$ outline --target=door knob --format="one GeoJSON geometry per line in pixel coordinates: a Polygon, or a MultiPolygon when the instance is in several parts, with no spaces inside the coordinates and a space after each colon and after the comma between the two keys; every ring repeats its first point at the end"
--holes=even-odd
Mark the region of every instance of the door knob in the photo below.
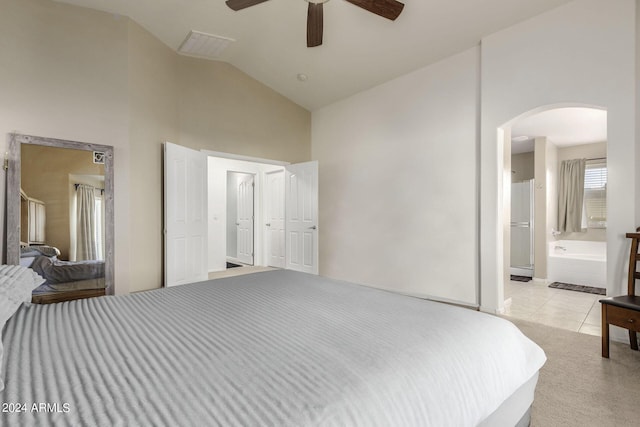
{"type": "Polygon", "coordinates": [[[238,222],[234,223],[238,226],[241,224],[238,222]]]}
{"type": "Polygon", "coordinates": [[[269,227],[272,225],[269,223],[264,224],[268,227],[269,227]]]}
{"type": "Polygon", "coordinates": [[[308,227],[308,229],[316,230],[317,228],[317,226],[313,225],[315,226],[308,227]]]}

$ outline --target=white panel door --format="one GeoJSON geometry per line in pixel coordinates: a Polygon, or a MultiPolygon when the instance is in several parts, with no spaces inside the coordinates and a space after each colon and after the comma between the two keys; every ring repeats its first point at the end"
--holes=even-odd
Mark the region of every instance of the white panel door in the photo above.
{"type": "Polygon", "coordinates": [[[237,230],[237,259],[244,264],[254,265],[254,175],[245,175],[239,180],[237,190],[237,213],[238,217],[236,222],[237,230]]]}
{"type": "Polygon", "coordinates": [[[314,161],[286,166],[285,189],[286,221],[286,268],[318,275],[318,163],[314,161]]]}
{"type": "Polygon", "coordinates": [[[269,172],[265,174],[265,209],[266,213],[265,218],[267,255],[266,257],[268,266],[280,268],[285,268],[285,194],[285,174],[284,170],[269,172]]]}
{"type": "Polygon", "coordinates": [[[208,244],[207,221],[207,159],[205,155],[197,151],[166,142],[165,146],[164,193],[165,229],[165,286],[172,286],[208,280],[207,255],[208,244]]]}

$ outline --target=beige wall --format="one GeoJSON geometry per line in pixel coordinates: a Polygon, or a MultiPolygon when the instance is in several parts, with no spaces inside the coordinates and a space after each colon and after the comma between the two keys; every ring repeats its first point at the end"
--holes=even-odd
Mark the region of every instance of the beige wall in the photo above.
{"type": "Polygon", "coordinates": [[[162,190],[162,142],[169,141],[197,149],[204,149],[293,162],[310,160],[310,113],[228,64],[179,56],[134,22],[129,21],[129,87],[131,171],[130,193],[131,215],[131,248],[136,261],[131,263],[131,291],[140,291],[160,287],[163,279],[162,190]]]}
{"type": "MultiPolygon", "coordinates": [[[[310,113],[229,65],[180,57],[127,18],[46,0],[0,0],[0,135],[14,132],[114,146],[115,194],[115,276],[116,294],[162,286],[162,182],[161,143],[166,140],[198,149],[207,149],[291,161],[301,161],[310,159],[310,113]]],[[[4,200],[4,173],[0,179],[0,199],[4,200]]],[[[4,220],[4,209],[0,209],[0,220],[4,220]]]]}
{"type": "Polygon", "coordinates": [[[566,160],[584,158],[607,158],[607,142],[597,142],[599,143],[577,145],[569,147],[563,147],[558,149],[558,163],[566,160]]]}
{"type": "Polygon", "coordinates": [[[511,164],[512,176],[511,182],[520,182],[526,180],[534,179],[534,152],[529,152],[527,153],[513,154],[511,158],[511,164]]]}
{"type": "Polygon", "coordinates": [[[207,148],[214,151],[227,152],[255,157],[292,162],[299,162],[309,160],[311,155],[311,146],[310,142],[311,128],[310,113],[227,63],[214,61],[205,61],[179,56],[179,86],[180,144],[194,148],[207,148]]]}
{"type": "Polygon", "coordinates": [[[61,252],[60,259],[69,260],[70,248],[70,205],[69,186],[70,174],[81,175],[104,175],[104,166],[93,163],[92,151],[87,151],[40,146],[34,145],[23,145],[21,151],[21,187],[28,196],[45,202],[46,212],[46,223],[45,228],[46,244],[57,247],[61,252]]]}
{"type": "Polygon", "coordinates": [[[160,287],[163,279],[163,238],[162,209],[162,142],[169,141],[179,144],[178,107],[178,78],[177,55],[166,46],[134,22],[129,21],[129,92],[130,123],[129,130],[131,161],[129,191],[129,199],[131,214],[130,245],[134,260],[130,263],[130,292],[160,287]]]}
{"type": "MultiPolygon", "coordinates": [[[[113,15],[46,0],[0,0],[0,105],[0,134],[3,139],[10,132],[110,145],[114,147],[115,179],[115,270],[116,292],[127,292],[129,280],[129,143],[127,33],[127,20],[113,15]]],[[[0,174],[0,200],[4,201],[5,174],[0,174]]],[[[0,213],[4,221],[5,209],[1,208],[0,213]]]]}

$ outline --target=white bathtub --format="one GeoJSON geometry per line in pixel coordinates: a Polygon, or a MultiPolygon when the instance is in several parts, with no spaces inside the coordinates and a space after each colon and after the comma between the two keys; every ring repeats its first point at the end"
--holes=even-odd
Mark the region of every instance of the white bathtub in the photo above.
{"type": "Polygon", "coordinates": [[[606,288],[606,242],[563,240],[553,242],[549,243],[547,279],[549,283],[558,282],[606,288]]]}

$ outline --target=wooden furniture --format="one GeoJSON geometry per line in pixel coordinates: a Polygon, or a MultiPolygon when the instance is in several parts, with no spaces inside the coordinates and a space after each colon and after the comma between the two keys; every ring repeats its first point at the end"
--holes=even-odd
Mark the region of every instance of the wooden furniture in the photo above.
{"type": "Polygon", "coordinates": [[[640,228],[638,228],[635,233],[627,233],[626,237],[632,239],[631,244],[629,263],[627,295],[611,297],[600,300],[602,307],[602,357],[609,358],[609,324],[628,329],[631,349],[638,351],[637,332],[640,332],[640,296],[636,296],[635,289],[636,280],[640,279],[640,272],[638,269],[637,264],[640,259],[639,247],[640,235],[640,228]]]}
{"type": "Polygon", "coordinates": [[[32,295],[32,303],[41,304],[47,304],[81,299],[101,296],[105,295],[105,289],[93,289],[89,290],[81,290],[67,291],[48,294],[32,295]]]}
{"type": "Polygon", "coordinates": [[[20,218],[20,245],[44,244],[46,238],[45,234],[46,214],[45,203],[39,200],[30,197],[21,189],[20,218]]]}

